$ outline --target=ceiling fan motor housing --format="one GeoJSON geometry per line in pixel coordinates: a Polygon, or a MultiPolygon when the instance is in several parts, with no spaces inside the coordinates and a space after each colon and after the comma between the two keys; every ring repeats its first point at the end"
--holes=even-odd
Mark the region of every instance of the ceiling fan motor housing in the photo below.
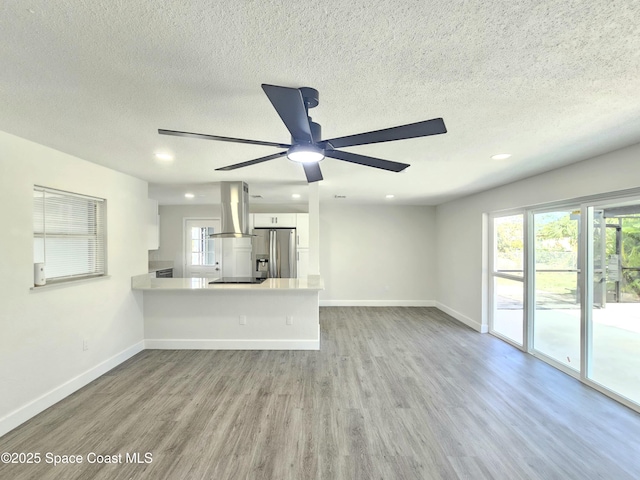
{"type": "Polygon", "coordinates": [[[309,87],[301,87],[299,89],[301,93],[307,109],[311,108],[315,108],[319,103],[319,93],[316,89],[309,87]]]}
{"type": "MultiPolygon", "coordinates": [[[[309,118],[309,124],[312,137],[315,143],[319,142],[321,138],[321,125],[311,120],[311,117],[307,117],[309,118]]],[[[291,139],[291,143],[292,145],[301,143],[299,142],[301,141],[296,141],[292,136],[291,139]]]]}
{"type": "MultiPolygon", "coordinates": [[[[303,98],[307,114],[309,109],[314,108],[319,105],[319,93],[316,89],[309,87],[302,87],[298,89],[300,91],[303,98]]],[[[310,116],[308,116],[309,125],[314,142],[319,142],[321,138],[321,128],[320,124],[313,122],[310,116]]],[[[291,144],[299,143],[292,138],[291,144]]]]}

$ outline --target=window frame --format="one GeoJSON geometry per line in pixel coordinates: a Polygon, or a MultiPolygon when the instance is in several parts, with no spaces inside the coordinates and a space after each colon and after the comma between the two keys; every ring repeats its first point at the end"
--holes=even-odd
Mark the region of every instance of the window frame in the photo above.
{"type": "MultiPolygon", "coordinates": [[[[35,263],[38,248],[35,244],[39,239],[42,243],[42,251],[41,255],[45,264],[46,285],[57,285],[108,276],[107,245],[107,201],[103,198],[37,185],[33,185],[33,255],[35,263]],[[62,256],[74,252],[73,247],[65,247],[64,253],[56,257],[59,265],[68,267],[81,266],[84,260],[88,268],[69,273],[51,276],[51,271],[47,269],[47,264],[53,263],[51,259],[52,252],[51,243],[47,249],[47,238],[76,241],[87,240],[87,250],[92,253],[84,257],[81,249],[77,256],[71,256],[69,261],[60,260],[62,256]],[[82,201],[86,202],[87,213],[86,224],[86,231],[80,232],[72,232],[78,228],[78,224],[73,221],[83,220],[82,215],[56,216],[47,216],[46,194],[56,195],[58,203],[64,206],[66,201],[67,208],[82,208],[82,201]],[[58,230],[51,233],[51,227],[47,229],[47,222],[58,222],[58,230]],[[42,195],[42,211],[38,213],[37,195],[42,195]],[[38,215],[41,215],[41,229],[36,225],[39,221],[38,215]]],[[[80,223],[82,230],[84,225],[80,223]]]]}

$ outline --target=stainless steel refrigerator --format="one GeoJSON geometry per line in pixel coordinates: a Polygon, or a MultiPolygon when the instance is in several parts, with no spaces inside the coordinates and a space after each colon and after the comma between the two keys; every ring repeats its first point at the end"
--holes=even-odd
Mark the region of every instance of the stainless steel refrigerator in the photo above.
{"type": "Polygon", "coordinates": [[[296,278],[297,274],[296,267],[296,228],[260,228],[253,230],[252,245],[252,256],[254,272],[254,276],[258,278],[296,278]]]}

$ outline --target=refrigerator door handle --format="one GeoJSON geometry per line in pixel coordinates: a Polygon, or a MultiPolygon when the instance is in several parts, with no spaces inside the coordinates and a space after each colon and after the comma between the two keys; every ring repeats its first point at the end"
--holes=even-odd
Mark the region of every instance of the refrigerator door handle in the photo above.
{"type": "Polygon", "coordinates": [[[269,254],[270,258],[269,265],[269,276],[272,278],[277,278],[278,276],[277,266],[278,260],[276,257],[277,253],[277,232],[274,230],[269,230],[269,254]]]}

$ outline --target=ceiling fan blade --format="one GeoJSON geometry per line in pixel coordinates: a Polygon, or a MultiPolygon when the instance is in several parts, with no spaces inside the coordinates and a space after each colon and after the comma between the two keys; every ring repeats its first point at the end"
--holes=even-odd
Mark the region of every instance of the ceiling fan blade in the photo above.
{"type": "Polygon", "coordinates": [[[335,148],[347,147],[351,146],[376,143],[406,139],[447,133],[443,118],[436,118],[430,120],[369,132],[326,140],[326,142],[335,148]]]}
{"type": "Polygon", "coordinates": [[[409,164],[400,163],[352,153],[350,152],[334,150],[325,150],[325,156],[349,162],[390,171],[399,172],[410,166],[409,164]]]}
{"type": "Polygon", "coordinates": [[[299,89],[265,84],[261,84],[263,89],[293,138],[297,142],[314,143],[313,137],[311,133],[307,112],[302,94],[299,89]]]}
{"type": "Polygon", "coordinates": [[[248,166],[260,163],[278,158],[286,155],[288,153],[285,151],[281,152],[267,156],[251,160],[244,162],[223,167],[215,169],[217,171],[228,171],[248,166]]]}
{"type": "Polygon", "coordinates": [[[212,140],[239,143],[258,145],[279,147],[280,148],[287,148],[291,146],[290,144],[277,143],[243,139],[228,137],[196,133],[159,129],[158,130],[158,134],[177,136],[212,140]]]}
{"type": "Polygon", "coordinates": [[[320,167],[318,163],[302,163],[308,183],[311,183],[323,180],[323,178],[320,167]]]}

